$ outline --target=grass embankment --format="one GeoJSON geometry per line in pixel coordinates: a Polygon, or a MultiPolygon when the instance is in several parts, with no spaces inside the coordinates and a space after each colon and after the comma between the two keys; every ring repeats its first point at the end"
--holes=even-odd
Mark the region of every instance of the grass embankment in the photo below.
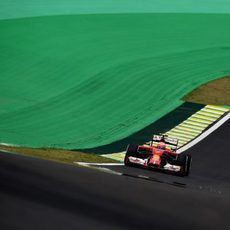
{"type": "MultiPolygon", "coordinates": [[[[110,159],[102,157],[96,154],[89,154],[75,151],[71,151],[59,149],[51,149],[47,148],[41,149],[30,148],[16,147],[0,145],[0,150],[4,150],[9,152],[14,153],[50,160],[63,163],[72,164],[75,162],[85,162],[100,163],[113,162],[117,162],[117,161],[110,159]]],[[[230,105],[230,77],[224,77],[224,78],[212,81],[196,89],[187,95],[183,99],[184,101],[205,104],[230,105]]]]}
{"type": "Polygon", "coordinates": [[[125,13],[127,14],[106,14],[62,15],[42,17],[33,17],[10,20],[0,20],[0,81],[0,137],[4,142],[22,146],[29,146],[34,148],[51,147],[65,149],[88,149],[109,144],[133,134],[149,125],[182,104],[181,98],[195,88],[217,76],[222,73],[230,77],[230,32],[229,28],[230,14],[196,14],[170,13],[158,14],[125,13]],[[140,111],[140,106],[145,109],[140,111]]]}
{"type": "Polygon", "coordinates": [[[72,162],[86,162],[97,163],[118,162],[116,161],[111,159],[105,158],[95,154],[88,154],[75,151],[71,151],[58,149],[38,149],[30,148],[16,147],[6,146],[0,145],[0,150],[4,150],[9,152],[11,153],[15,153],[27,156],[36,157],[48,160],[50,160],[58,162],[70,164],[75,164],[72,162]]]}
{"type": "Polygon", "coordinates": [[[212,81],[208,83],[201,86],[190,93],[183,98],[184,101],[198,103],[203,104],[207,104],[226,105],[230,106],[230,77],[225,77],[220,79],[212,81]]]}

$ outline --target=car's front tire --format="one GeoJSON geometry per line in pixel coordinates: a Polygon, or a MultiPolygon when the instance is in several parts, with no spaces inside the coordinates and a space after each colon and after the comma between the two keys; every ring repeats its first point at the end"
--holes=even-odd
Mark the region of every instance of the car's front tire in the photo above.
{"type": "Polygon", "coordinates": [[[179,173],[182,176],[188,176],[190,172],[192,159],[191,155],[187,154],[179,154],[177,157],[176,162],[175,164],[182,167],[181,168],[181,169],[179,173]]]}
{"type": "Polygon", "coordinates": [[[138,153],[138,145],[133,144],[129,144],[127,148],[126,153],[124,160],[124,164],[127,166],[131,166],[133,164],[129,161],[129,157],[132,156],[136,157],[138,153]]]}

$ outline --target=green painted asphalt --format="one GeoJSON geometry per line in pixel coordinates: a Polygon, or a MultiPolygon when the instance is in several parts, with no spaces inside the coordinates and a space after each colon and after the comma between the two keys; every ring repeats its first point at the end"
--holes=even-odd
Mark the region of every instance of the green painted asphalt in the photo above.
{"type": "Polygon", "coordinates": [[[15,18],[24,17],[45,16],[54,15],[87,14],[96,14],[119,13],[179,13],[219,13],[230,13],[230,0],[147,0],[143,1],[137,0],[38,0],[21,0],[19,1],[5,0],[0,2],[0,19],[15,18]]]}
{"type": "Polygon", "coordinates": [[[91,148],[111,143],[128,136],[145,127],[182,104],[181,98],[186,94],[200,85],[217,78],[230,75],[230,14],[163,14],[159,13],[139,14],[107,14],[55,16],[0,20],[0,142],[33,147],[54,147],[70,149],[78,149],[91,148]]]}

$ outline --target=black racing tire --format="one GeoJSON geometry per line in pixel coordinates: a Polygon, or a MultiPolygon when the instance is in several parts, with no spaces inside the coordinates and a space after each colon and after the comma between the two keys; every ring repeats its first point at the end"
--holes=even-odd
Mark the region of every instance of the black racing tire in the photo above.
{"type": "Polygon", "coordinates": [[[188,153],[186,161],[185,173],[185,176],[188,176],[190,174],[192,159],[191,155],[189,155],[188,153]]]}
{"type": "Polygon", "coordinates": [[[179,155],[178,155],[176,160],[175,165],[181,166],[181,169],[179,173],[182,176],[188,176],[190,172],[192,159],[191,155],[187,154],[181,154],[179,155]]]}
{"type": "Polygon", "coordinates": [[[129,160],[128,156],[129,157],[132,156],[136,157],[138,154],[138,150],[137,152],[138,148],[138,145],[133,144],[129,144],[127,147],[126,154],[124,159],[124,163],[126,166],[130,166],[133,165],[129,160]]]}
{"type": "Polygon", "coordinates": [[[126,155],[131,156],[137,156],[138,154],[138,145],[133,144],[129,144],[126,151],[126,155]]]}
{"type": "Polygon", "coordinates": [[[180,166],[184,166],[184,165],[186,161],[186,155],[184,154],[179,154],[176,159],[175,162],[176,165],[180,166]]]}

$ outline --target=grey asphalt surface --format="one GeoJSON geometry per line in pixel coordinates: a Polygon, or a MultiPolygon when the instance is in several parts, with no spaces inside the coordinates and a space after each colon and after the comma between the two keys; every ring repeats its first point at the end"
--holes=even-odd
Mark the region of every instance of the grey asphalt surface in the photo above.
{"type": "Polygon", "coordinates": [[[229,121],[204,140],[189,150],[193,157],[192,174],[186,178],[135,168],[123,167],[109,167],[113,170],[122,172],[127,176],[119,176],[106,173],[94,169],[71,166],[23,156],[0,153],[0,230],[15,229],[25,230],[30,229],[59,229],[63,230],[74,229],[229,229],[230,223],[230,171],[229,167],[230,155],[230,145],[229,141],[230,125],[229,121]],[[153,180],[136,178],[137,175],[149,175],[153,180]],[[178,187],[178,182],[184,185],[178,187]]]}

